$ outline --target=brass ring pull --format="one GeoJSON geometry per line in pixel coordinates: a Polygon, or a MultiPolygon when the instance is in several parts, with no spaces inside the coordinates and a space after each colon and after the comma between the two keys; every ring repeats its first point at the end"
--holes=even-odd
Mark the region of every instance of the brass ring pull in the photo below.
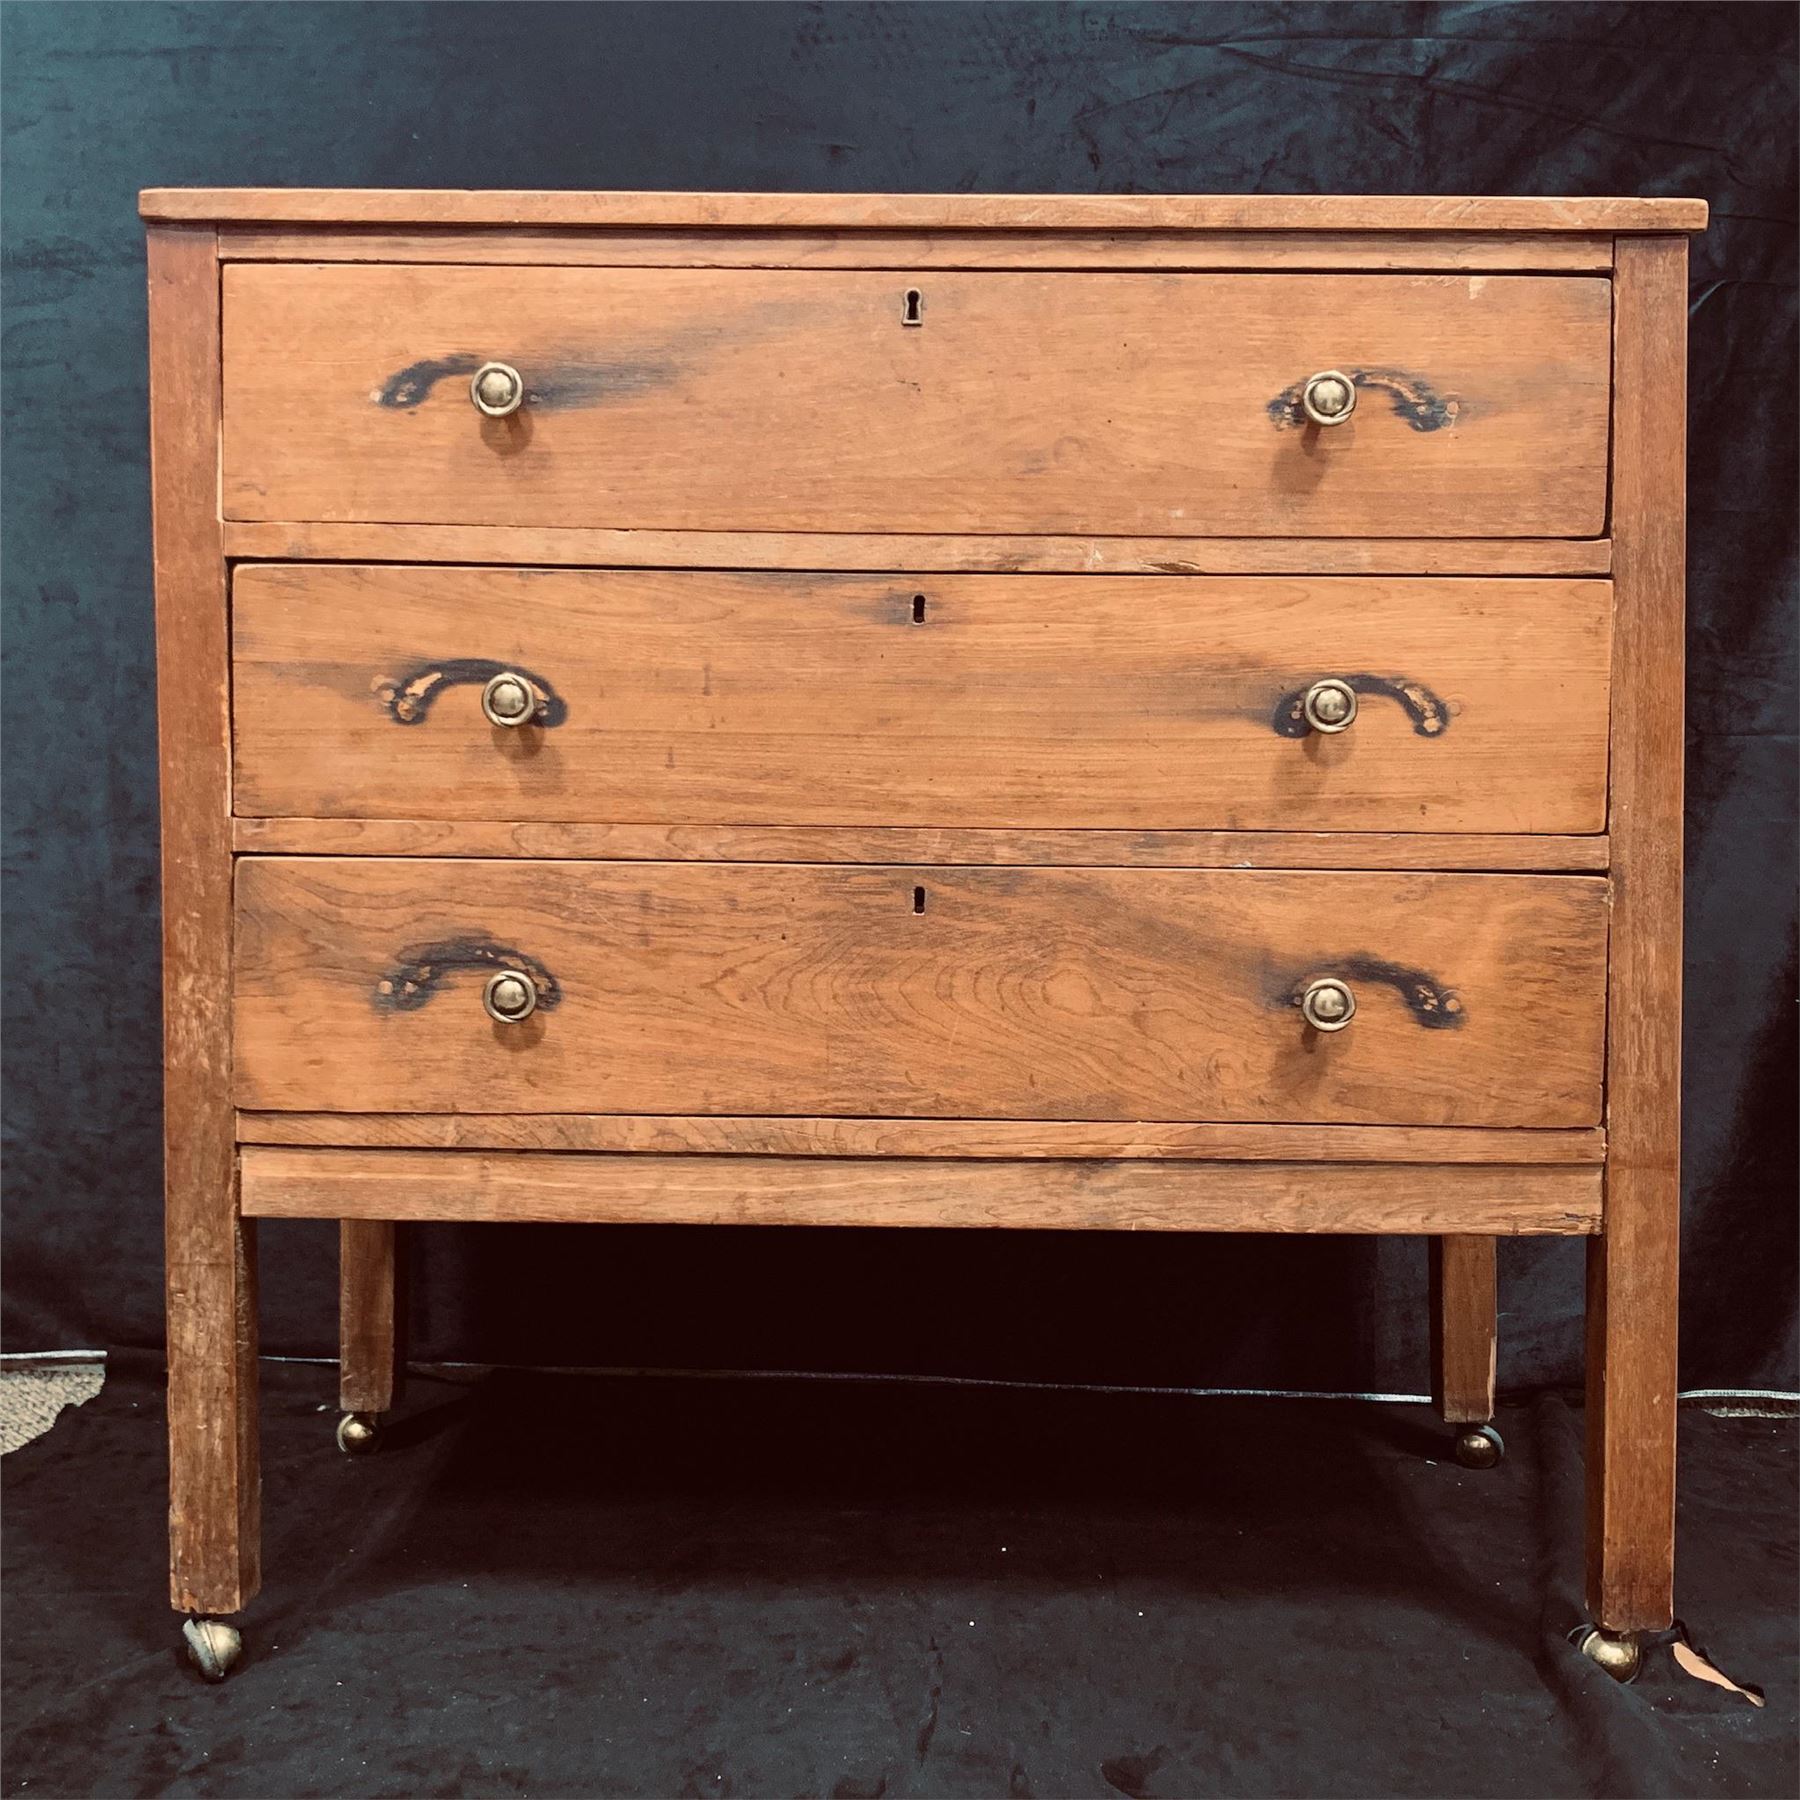
{"type": "Polygon", "coordinates": [[[1335,426],[1349,419],[1356,405],[1356,387],[1351,377],[1338,370],[1327,370],[1311,375],[1304,384],[1301,394],[1302,408],[1309,422],[1321,426],[1335,426]]]}
{"type": "Polygon", "coordinates": [[[483,414],[492,417],[506,417],[519,410],[525,398],[525,387],[519,372],[512,366],[503,362],[493,361],[482,365],[472,376],[470,390],[473,403],[483,414]]]}
{"type": "Polygon", "coordinates": [[[528,974],[517,970],[503,969],[490,976],[483,989],[483,1005],[488,1014],[498,1023],[507,1024],[520,1022],[529,1017],[537,1008],[539,996],[536,984],[528,974]]]}
{"type": "Polygon", "coordinates": [[[1356,718],[1358,703],[1355,690],[1341,678],[1329,677],[1314,682],[1302,696],[1302,711],[1305,721],[1312,730],[1327,735],[1347,730],[1356,718]]]}
{"type": "Polygon", "coordinates": [[[1349,1025],[1356,1012],[1356,999],[1346,983],[1336,978],[1322,977],[1310,981],[1303,991],[1300,1003],[1302,1014],[1307,1024],[1320,1032],[1337,1032],[1349,1025]]]}
{"type": "Polygon", "coordinates": [[[503,727],[516,727],[530,722],[537,713],[537,698],[529,681],[512,671],[501,671],[489,679],[482,690],[481,709],[492,724],[503,727]]]}

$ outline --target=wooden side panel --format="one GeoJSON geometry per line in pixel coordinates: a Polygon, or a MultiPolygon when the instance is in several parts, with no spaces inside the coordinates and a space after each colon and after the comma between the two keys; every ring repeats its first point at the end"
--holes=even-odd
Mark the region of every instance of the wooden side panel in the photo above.
{"type": "Polygon", "coordinates": [[[1603,881],[1580,877],[385,861],[248,858],[238,868],[237,1101],[248,1110],[557,1111],[1585,1126],[1598,1122],[1606,895],[1603,881]],[[480,1003],[484,977],[500,966],[530,971],[544,999],[524,1024],[493,1024],[480,1003]],[[1350,1028],[1327,1035],[1303,1024],[1297,1001],[1307,981],[1336,973],[1350,985],[1360,1008],[1350,1028]]]}
{"type": "Polygon", "coordinates": [[[244,1112],[237,1116],[240,1143],[328,1147],[575,1151],[613,1153],[844,1156],[1192,1160],[1390,1163],[1599,1164],[1605,1155],[1602,1131],[1188,1123],[888,1119],[576,1114],[447,1114],[244,1112]]]}
{"type": "Polygon", "coordinates": [[[234,518],[720,530],[1299,536],[1594,536],[1605,526],[1610,284],[1590,276],[1036,274],[839,272],[231,264],[225,274],[225,509],[234,518]],[[1298,396],[1309,375],[1330,367],[1352,374],[1362,396],[1351,420],[1326,430],[1305,423],[1298,396]],[[495,357],[521,371],[528,402],[510,418],[487,419],[470,404],[470,373],[495,357]],[[918,328],[903,322],[908,285],[921,297],[918,328]]]}
{"type": "Polygon", "coordinates": [[[388,1219],[344,1218],[340,1225],[340,1408],[347,1413],[382,1413],[393,1407],[402,1352],[400,1325],[400,1282],[398,1227],[388,1219]]]}
{"type": "Polygon", "coordinates": [[[1563,577],[1606,575],[1611,567],[1611,542],[1600,539],[1312,538],[929,535],[765,532],[645,531],[602,527],[366,524],[351,522],[227,521],[226,552],[234,558],[343,561],[826,571],[1109,574],[1484,575],[1563,577]]]}
{"type": "Polygon", "coordinates": [[[1502,1169],[1471,1165],[1397,1170],[1367,1165],[1096,1162],[1008,1162],[704,1157],[629,1157],[283,1149],[251,1146],[243,1150],[245,1208],[266,1216],[443,1220],[1085,1229],[1415,1233],[1442,1230],[1447,1223],[1489,1234],[1583,1234],[1593,1230],[1599,1207],[1599,1171],[1579,1167],[1502,1169]]]}
{"type": "Polygon", "coordinates": [[[1445,1421],[1455,1424],[1482,1424],[1492,1419],[1494,1411],[1497,1345],[1497,1263],[1495,1239],[1486,1236],[1446,1235],[1429,1240],[1432,1373],[1433,1400],[1445,1421]]]}
{"type": "Polygon", "coordinates": [[[219,270],[212,228],[153,228],[147,245],[162,844],[167,1340],[169,1379],[171,1597],[177,1610],[229,1614],[245,1605],[260,1585],[254,1230],[240,1221],[230,1085],[231,903],[227,605],[218,508],[219,270]]]}
{"type": "Polygon", "coordinates": [[[1171,832],[1097,830],[1032,832],[982,829],[684,826],[377,819],[239,818],[233,821],[233,843],[242,854],[569,858],[633,861],[1044,864],[1082,866],[1533,871],[1600,871],[1609,865],[1605,836],[1507,836],[1429,833],[1171,832]]]}
{"type": "Polygon", "coordinates": [[[236,807],[241,814],[812,825],[1592,832],[1605,825],[1610,585],[1599,581],[802,575],[281,565],[239,569],[234,588],[236,807]],[[482,715],[483,684],[507,668],[528,674],[540,698],[537,722],[507,729],[482,715]],[[1347,680],[1360,701],[1353,725],[1332,736],[1308,728],[1302,696],[1323,675],[1347,680]]]}
{"type": "Polygon", "coordinates": [[[1622,241],[1618,248],[1614,507],[1617,574],[1619,706],[1614,715],[1611,821],[1614,849],[1614,928],[1609,975],[1607,1235],[1593,1246],[1588,1261],[1588,1602],[1598,1624],[1613,1630],[1662,1630],[1672,1619],[1677,1359],[1685,591],[1686,241],[1672,237],[1622,241]]]}

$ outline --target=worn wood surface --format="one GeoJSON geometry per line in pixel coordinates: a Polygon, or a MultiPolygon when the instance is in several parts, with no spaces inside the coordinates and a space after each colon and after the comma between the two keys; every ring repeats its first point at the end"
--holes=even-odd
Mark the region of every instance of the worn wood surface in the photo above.
{"type": "Polygon", "coordinates": [[[1168,1230],[1418,1233],[1454,1227],[1492,1234],[1584,1234],[1596,1229],[1600,1171],[1579,1167],[1498,1168],[1476,1165],[1397,1169],[1369,1165],[927,1160],[683,1156],[637,1157],[305,1149],[247,1146],[243,1152],[245,1210],[259,1216],[433,1220],[1168,1230]]]}
{"type": "Polygon", "coordinates": [[[988,573],[1422,575],[1605,576],[1612,565],[1608,539],[1249,538],[885,535],[881,534],[619,530],[605,527],[364,524],[349,522],[226,521],[226,549],[235,558],[642,567],[988,573]]]}
{"type": "Polygon", "coordinates": [[[379,1414],[391,1410],[399,1384],[400,1362],[404,1353],[399,1324],[400,1299],[398,1229],[390,1219],[346,1218],[340,1222],[339,1276],[340,1410],[347,1412],[379,1414]]]}
{"type": "Polygon", "coordinates": [[[1071,195],[927,194],[167,187],[142,190],[139,209],[145,218],[274,223],[858,230],[1047,229],[1319,231],[1683,232],[1704,229],[1708,207],[1701,199],[1636,197],[1473,197],[1286,195],[1071,195]]]}
{"type": "Polygon", "coordinates": [[[1611,287],[1589,276],[1186,275],[938,272],[920,276],[921,328],[902,325],[907,278],[888,272],[231,264],[225,269],[225,513],[234,518],[799,531],[1304,536],[1594,536],[1605,528],[1611,287]],[[1298,414],[1298,389],[1313,372],[1338,366],[1356,376],[1362,397],[1348,423],[1322,431],[1298,414]],[[510,419],[485,419],[469,401],[470,372],[489,357],[516,365],[530,397],[510,419]]]}
{"type": "Polygon", "coordinates": [[[1454,1424],[1483,1424],[1493,1419],[1497,1347],[1496,1241],[1492,1236],[1444,1235],[1429,1239],[1429,1294],[1433,1401],[1444,1420],[1454,1424]]]}
{"type": "Polygon", "coordinates": [[[541,230],[478,229],[399,232],[368,226],[343,230],[239,227],[221,231],[221,255],[228,260],[469,263],[513,263],[540,266],[609,266],[945,269],[1351,270],[1364,271],[1462,270],[1504,272],[1603,272],[1612,267],[1613,239],[1609,234],[1407,232],[969,231],[541,230]]]}
{"type": "Polygon", "coordinates": [[[1616,1630],[1663,1629],[1672,1619],[1680,1189],[1680,1066],[1685,594],[1686,242],[1670,237],[1620,243],[1616,297],[1615,477],[1619,692],[1628,698],[1614,710],[1611,793],[1615,901],[1608,993],[1606,1236],[1593,1246],[1588,1262],[1588,1604],[1598,1624],[1616,1630]]]}
{"type": "Polygon", "coordinates": [[[235,803],[238,814],[674,823],[1361,831],[1596,832],[1605,826],[1610,588],[1604,581],[794,575],[282,564],[239,569],[233,588],[235,803]],[[527,673],[540,694],[542,723],[497,728],[481,712],[483,683],[506,668],[527,673]],[[1308,729],[1301,696],[1322,675],[1346,678],[1360,696],[1354,724],[1333,736],[1308,729]]]}
{"type": "Polygon", "coordinates": [[[410,1148],[759,1155],[1279,1161],[1535,1164],[1598,1164],[1605,1154],[1601,1130],[1530,1130],[1357,1126],[1227,1125],[1201,1123],[887,1119],[575,1114],[446,1114],[241,1112],[236,1125],[241,1143],[358,1148],[410,1148]]]}
{"type": "Polygon", "coordinates": [[[240,1219],[230,1086],[231,898],[227,609],[218,509],[219,282],[215,234],[204,227],[153,228],[147,244],[162,857],[165,1233],[169,1391],[171,1603],[180,1611],[234,1613],[254,1595],[260,1583],[256,1282],[254,1231],[240,1219]]]}
{"type": "Polygon", "coordinates": [[[611,825],[388,819],[239,818],[233,821],[234,845],[240,852],[274,854],[839,863],[1024,864],[1244,868],[1309,868],[1519,871],[1600,871],[1609,863],[1605,836],[1366,833],[1091,831],[1013,831],[978,829],[611,825]]]}
{"type": "Polygon", "coordinates": [[[1445,875],[242,858],[237,868],[237,1103],[248,1110],[547,1111],[1584,1126],[1598,1123],[1606,884],[1581,876],[1445,875]],[[480,1006],[482,979],[501,964],[533,970],[550,1000],[525,1024],[494,1025],[480,1006]],[[1295,1004],[1305,981],[1336,972],[1351,985],[1361,1010],[1346,1031],[1316,1034],[1295,1004]]]}

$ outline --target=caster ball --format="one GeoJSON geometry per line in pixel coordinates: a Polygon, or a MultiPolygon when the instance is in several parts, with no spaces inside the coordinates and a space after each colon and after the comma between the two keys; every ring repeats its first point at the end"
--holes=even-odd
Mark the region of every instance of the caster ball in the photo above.
{"type": "Polygon", "coordinates": [[[1504,1454],[1504,1443],[1500,1433],[1490,1424],[1465,1428],[1458,1432],[1454,1442],[1454,1458],[1462,1467],[1473,1470],[1491,1469],[1499,1464],[1504,1454]]]}
{"type": "Polygon", "coordinates": [[[215,1682],[223,1681],[241,1655],[242,1639],[237,1629],[217,1619],[193,1618],[183,1624],[183,1636],[189,1660],[205,1679],[215,1682]]]}
{"type": "Polygon", "coordinates": [[[1589,1628],[1580,1635],[1577,1646],[1582,1653],[1621,1683],[1632,1681],[1639,1673],[1642,1663],[1642,1646],[1636,1637],[1629,1634],[1612,1634],[1596,1628],[1589,1628]]]}
{"type": "Polygon", "coordinates": [[[339,1449],[348,1455],[363,1455],[371,1452],[378,1446],[379,1426],[374,1416],[358,1413],[346,1413],[336,1428],[336,1442],[339,1449]]]}

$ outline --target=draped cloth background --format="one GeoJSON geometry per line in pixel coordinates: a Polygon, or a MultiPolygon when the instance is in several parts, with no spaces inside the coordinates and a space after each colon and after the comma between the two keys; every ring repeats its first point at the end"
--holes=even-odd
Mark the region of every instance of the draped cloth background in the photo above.
{"type": "MultiPolygon", "coordinates": [[[[42,4],[0,12],[4,75],[5,1246],[6,1349],[161,1344],[157,828],[140,186],[185,184],[902,190],[1677,194],[1709,199],[1715,224],[1693,245],[1683,1375],[1686,1386],[1795,1385],[1795,939],[1796,37],[1792,7],[1727,5],[547,6],[42,4]]],[[[560,1364],[882,1370],[1162,1384],[1417,1390],[1425,1383],[1424,1251],[1418,1241],[440,1226],[414,1232],[413,1354],[560,1364]]],[[[1580,1375],[1580,1244],[1521,1240],[1501,1249],[1502,1387],[1568,1384],[1580,1375]]],[[[327,1226],[264,1227],[264,1348],[303,1355],[335,1349],[335,1233],[327,1226]]]]}

